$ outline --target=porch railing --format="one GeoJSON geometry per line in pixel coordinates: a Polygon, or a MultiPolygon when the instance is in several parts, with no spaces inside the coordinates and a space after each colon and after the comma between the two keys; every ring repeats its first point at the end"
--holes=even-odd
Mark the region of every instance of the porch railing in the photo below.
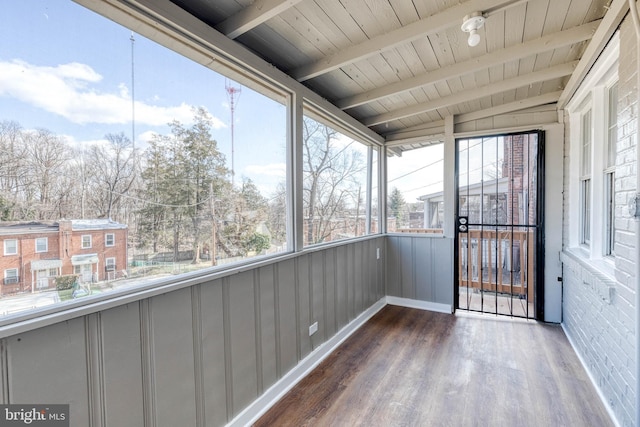
{"type": "Polygon", "coordinates": [[[444,229],[440,228],[428,228],[430,229],[422,228],[400,228],[395,231],[395,232],[400,233],[408,233],[429,234],[442,234],[444,229]]]}
{"type": "Polygon", "coordinates": [[[533,230],[522,231],[500,230],[470,230],[465,234],[460,234],[459,255],[458,260],[459,282],[460,286],[520,296],[533,301],[534,283],[534,253],[535,235],[533,230]]]}

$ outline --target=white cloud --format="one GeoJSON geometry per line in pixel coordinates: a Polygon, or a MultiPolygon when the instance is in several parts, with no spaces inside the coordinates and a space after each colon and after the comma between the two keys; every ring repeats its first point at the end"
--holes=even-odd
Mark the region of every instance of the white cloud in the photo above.
{"type": "Polygon", "coordinates": [[[159,133],[152,131],[147,131],[142,133],[137,136],[137,141],[147,144],[159,133]]]}
{"type": "Polygon", "coordinates": [[[259,165],[249,165],[244,168],[244,173],[251,177],[259,176],[278,177],[286,177],[286,163],[271,163],[273,164],[259,165]]]}
{"type": "MultiPolygon", "coordinates": [[[[88,65],[74,62],[53,67],[33,65],[20,60],[0,61],[0,96],[7,96],[64,117],[73,123],[84,124],[88,123],[123,124],[131,121],[131,99],[128,88],[123,84],[119,85],[114,93],[103,93],[91,85],[101,81],[103,77],[88,65]]],[[[189,124],[193,116],[190,105],[183,102],[178,106],[164,107],[151,105],[144,102],[135,101],[135,117],[137,123],[155,126],[164,125],[174,120],[189,124]]],[[[212,117],[212,127],[217,129],[225,126],[221,120],[212,117]]]]}

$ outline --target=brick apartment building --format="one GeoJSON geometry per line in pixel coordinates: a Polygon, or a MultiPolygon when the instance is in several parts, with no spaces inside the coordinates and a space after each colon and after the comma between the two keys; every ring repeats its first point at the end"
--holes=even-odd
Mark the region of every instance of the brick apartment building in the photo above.
{"type": "Polygon", "coordinates": [[[127,269],[127,226],[107,219],[92,219],[90,220],[63,220],[56,222],[34,222],[4,223],[0,225],[0,272],[2,280],[0,290],[1,295],[23,292],[32,292],[48,289],[55,286],[53,276],[77,274],[80,282],[94,282],[114,278],[117,271],[127,269]]]}

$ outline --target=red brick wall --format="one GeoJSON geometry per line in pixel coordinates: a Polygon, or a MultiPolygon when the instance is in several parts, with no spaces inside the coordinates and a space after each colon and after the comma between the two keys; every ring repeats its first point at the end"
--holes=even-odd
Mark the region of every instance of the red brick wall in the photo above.
{"type": "Polygon", "coordinates": [[[55,232],[42,232],[19,235],[0,236],[0,274],[0,278],[4,281],[4,274],[5,270],[14,268],[18,269],[19,281],[16,285],[3,285],[2,293],[13,293],[26,290],[30,290],[32,285],[31,261],[45,259],[59,259],[59,234],[55,232]],[[18,254],[4,256],[4,240],[18,240],[18,254]],[[47,252],[36,252],[36,239],[46,237],[48,240],[47,252]]]}
{"type": "Polygon", "coordinates": [[[74,274],[74,269],[70,259],[74,255],[98,253],[99,264],[93,267],[93,272],[97,274],[97,280],[104,280],[108,277],[105,268],[107,258],[116,258],[116,271],[121,271],[127,268],[127,229],[106,230],[70,230],[70,224],[61,224],[60,231],[55,231],[14,235],[6,235],[0,236],[0,294],[7,294],[31,290],[35,277],[32,277],[31,262],[35,260],[59,259],[63,262],[60,274],[65,275],[74,274]],[[4,285],[4,273],[6,269],[18,269],[19,280],[17,284],[4,285]],[[16,255],[4,256],[4,240],[17,240],[18,251],[16,255]],[[36,252],[36,238],[47,237],[47,252],[36,252]],[[82,235],[92,235],[92,248],[82,249],[82,235]],[[106,234],[114,234],[114,246],[106,247],[106,234]]]}
{"type": "Polygon", "coordinates": [[[94,265],[94,273],[98,272],[98,280],[104,280],[106,277],[105,267],[107,258],[116,258],[116,269],[120,271],[127,268],[127,229],[118,229],[116,230],[74,230],[67,240],[68,252],[68,257],[63,260],[63,274],[73,274],[74,269],[71,263],[71,255],[98,254],[99,262],[97,266],[94,265]],[[82,249],[82,236],[91,235],[91,247],[82,249]],[[106,234],[114,234],[114,246],[106,246],[106,234]]]}

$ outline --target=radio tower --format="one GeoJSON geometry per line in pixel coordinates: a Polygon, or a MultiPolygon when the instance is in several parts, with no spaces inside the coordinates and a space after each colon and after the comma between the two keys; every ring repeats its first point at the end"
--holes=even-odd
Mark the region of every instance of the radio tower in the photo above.
{"type": "Polygon", "coordinates": [[[231,171],[232,187],[234,187],[235,166],[234,163],[234,115],[236,106],[240,96],[241,91],[241,87],[234,87],[231,83],[229,79],[226,79],[225,87],[227,94],[230,107],[231,117],[231,171]]]}
{"type": "Polygon", "coordinates": [[[132,126],[132,144],[134,160],[134,168],[135,166],[135,104],[135,65],[134,60],[135,40],[133,32],[131,32],[130,40],[131,42],[131,104],[132,126]]]}

